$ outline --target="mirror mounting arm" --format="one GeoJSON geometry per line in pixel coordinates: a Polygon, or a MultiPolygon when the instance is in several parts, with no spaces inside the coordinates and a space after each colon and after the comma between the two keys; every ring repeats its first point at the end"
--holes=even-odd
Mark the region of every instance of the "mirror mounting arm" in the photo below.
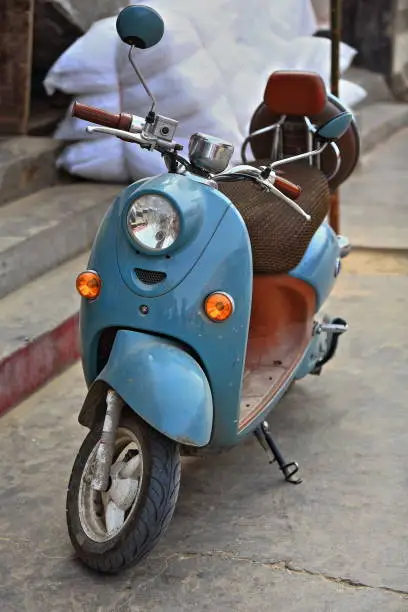
{"type": "Polygon", "coordinates": [[[272,163],[264,169],[265,175],[268,169],[268,176],[273,169],[279,166],[298,161],[319,155],[325,150],[330,143],[329,142],[325,142],[322,147],[314,151],[305,153],[287,158],[281,159],[272,163]]]}
{"type": "Polygon", "coordinates": [[[145,118],[145,122],[149,124],[153,124],[155,120],[156,116],[155,112],[152,110],[150,110],[146,116],[145,118]]]}
{"type": "Polygon", "coordinates": [[[147,123],[153,123],[155,119],[156,100],[154,96],[137,66],[133,58],[132,52],[136,47],[132,45],[129,50],[128,58],[143,87],[148,95],[152,102],[152,106],[151,106],[150,110],[145,119],[147,123]]]}

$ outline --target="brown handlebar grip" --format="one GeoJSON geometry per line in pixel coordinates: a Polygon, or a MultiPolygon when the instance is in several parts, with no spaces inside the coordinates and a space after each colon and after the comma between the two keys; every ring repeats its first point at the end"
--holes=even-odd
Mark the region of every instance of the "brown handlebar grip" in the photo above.
{"type": "Polygon", "coordinates": [[[106,127],[118,129],[125,131],[130,131],[132,120],[132,115],[125,113],[115,114],[101,109],[76,102],[74,102],[71,115],[80,119],[106,127]]]}
{"type": "Polygon", "coordinates": [[[278,189],[283,193],[294,200],[295,200],[300,196],[302,192],[302,188],[298,185],[297,185],[286,179],[280,176],[275,176],[274,186],[278,189]]]}

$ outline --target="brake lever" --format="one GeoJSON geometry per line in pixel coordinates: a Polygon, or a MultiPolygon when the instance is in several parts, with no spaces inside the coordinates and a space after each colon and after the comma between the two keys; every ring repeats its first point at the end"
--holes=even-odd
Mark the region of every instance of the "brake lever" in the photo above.
{"type": "Polygon", "coordinates": [[[137,144],[141,144],[141,140],[139,134],[129,132],[115,128],[111,128],[102,126],[87,126],[85,130],[89,133],[102,133],[118,137],[119,138],[125,139],[132,142],[136,142],[137,144]]]}
{"type": "Polygon", "coordinates": [[[266,186],[268,190],[269,190],[275,195],[283,201],[289,205],[309,222],[311,221],[311,216],[307,213],[295,202],[284,194],[278,189],[267,179],[263,179],[261,183],[266,186]]]}
{"type": "Polygon", "coordinates": [[[89,133],[101,133],[115,136],[128,142],[133,142],[144,148],[148,147],[152,150],[156,148],[158,144],[159,147],[167,152],[172,152],[177,149],[178,145],[175,143],[166,142],[160,139],[146,137],[144,134],[138,134],[114,128],[99,126],[87,126],[85,130],[89,133]]]}

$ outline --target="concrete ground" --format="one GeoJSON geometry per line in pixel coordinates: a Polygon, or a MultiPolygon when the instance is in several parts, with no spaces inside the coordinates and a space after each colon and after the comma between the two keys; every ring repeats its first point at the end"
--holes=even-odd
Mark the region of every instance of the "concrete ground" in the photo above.
{"type": "Polygon", "coordinates": [[[350,178],[340,189],[340,194],[342,226],[341,230],[348,235],[354,245],[373,248],[408,249],[408,127],[394,135],[383,144],[378,146],[373,152],[364,157],[361,164],[350,178]]]}
{"type": "Polygon", "coordinates": [[[408,261],[390,255],[384,266],[376,255],[352,255],[330,301],[330,312],[347,318],[352,328],[341,343],[338,355],[321,377],[311,377],[298,384],[270,417],[271,428],[287,457],[300,462],[305,483],[296,488],[284,482],[253,439],[223,455],[184,460],[181,496],[169,532],[145,563],[116,577],[97,576],[84,568],[74,557],[67,535],[64,506],[66,486],[73,460],[84,434],[76,419],[85,390],[79,365],[75,366],[0,420],[0,608],[2,612],[85,611],[127,612],[148,611],[247,611],[273,610],[291,612],[408,612],[407,447],[408,261]]]}

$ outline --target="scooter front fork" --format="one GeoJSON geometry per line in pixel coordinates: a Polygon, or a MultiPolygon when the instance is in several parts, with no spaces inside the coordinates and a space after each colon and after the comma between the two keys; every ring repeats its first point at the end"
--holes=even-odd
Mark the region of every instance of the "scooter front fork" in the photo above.
{"type": "Polygon", "coordinates": [[[109,486],[110,474],[115,446],[116,433],[119,423],[124,402],[114,390],[108,390],[106,398],[106,410],[101,437],[98,446],[95,459],[92,483],[92,488],[98,491],[106,491],[109,486]]]}
{"type": "Polygon", "coordinates": [[[295,476],[299,471],[299,465],[295,462],[291,462],[287,463],[281,453],[278,447],[274,441],[270,433],[269,425],[265,420],[254,432],[255,436],[262,447],[268,454],[271,454],[270,464],[277,462],[283,474],[286,481],[292,484],[298,484],[302,483],[302,479],[295,476]]]}

